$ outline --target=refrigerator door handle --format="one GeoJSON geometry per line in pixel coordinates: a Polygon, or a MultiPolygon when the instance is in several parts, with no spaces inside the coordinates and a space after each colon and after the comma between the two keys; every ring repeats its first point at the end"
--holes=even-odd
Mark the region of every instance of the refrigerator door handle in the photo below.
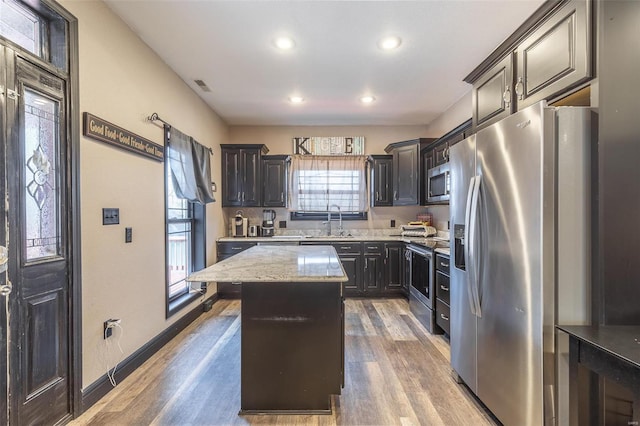
{"type": "Polygon", "coordinates": [[[478,207],[480,196],[480,190],[482,177],[479,175],[475,177],[473,193],[471,204],[470,225],[471,229],[470,236],[471,240],[466,244],[470,245],[470,254],[471,264],[470,268],[473,272],[469,275],[472,276],[472,281],[469,287],[471,292],[474,305],[474,313],[479,319],[482,315],[479,297],[479,285],[480,279],[479,266],[480,254],[478,248],[478,239],[477,235],[478,231],[478,207]]]}
{"type": "Polygon", "coordinates": [[[473,315],[477,315],[476,308],[477,304],[475,300],[473,288],[475,287],[475,280],[473,263],[474,257],[473,243],[475,235],[473,227],[472,216],[472,207],[476,186],[476,175],[470,179],[465,214],[464,243],[464,257],[466,268],[466,288],[469,302],[470,310],[473,315]]]}

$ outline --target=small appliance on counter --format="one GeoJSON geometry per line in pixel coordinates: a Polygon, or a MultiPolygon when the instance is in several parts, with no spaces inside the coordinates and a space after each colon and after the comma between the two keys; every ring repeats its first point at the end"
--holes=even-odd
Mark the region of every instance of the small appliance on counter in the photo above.
{"type": "Polygon", "coordinates": [[[268,209],[263,210],[262,234],[263,237],[270,237],[274,236],[275,230],[274,225],[275,227],[275,222],[276,214],[274,210],[268,209]]]}
{"type": "Polygon", "coordinates": [[[258,225],[249,225],[248,229],[248,236],[251,237],[257,237],[261,236],[261,227],[258,225]]]}
{"type": "Polygon", "coordinates": [[[424,238],[436,235],[437,231],[435,227],[425,225],[423,222],[409,222],[409,224],[401,226],[401,236],[416,237],[420,237],[424,238]]]}
{"type": "Polygon", "coordinates": [[[242,211],[237,211],[233,222],[232,233],[234,237],[246,237],[248,234],[248,219],[242,216],[242,211]]]}

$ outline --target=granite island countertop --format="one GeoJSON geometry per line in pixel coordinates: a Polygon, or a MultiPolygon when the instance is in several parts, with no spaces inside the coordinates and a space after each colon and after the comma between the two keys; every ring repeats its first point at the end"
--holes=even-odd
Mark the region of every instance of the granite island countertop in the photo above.
{"type": "Polygon", "coordinates": [[[190,275],[186,280],[193,282],[312,282],[342,282],[348,279],[334,247],[328,246],[320,246],[316,245],[302,246],[292,245],[290,246],[254,246],[231,257],[190,275]]]}

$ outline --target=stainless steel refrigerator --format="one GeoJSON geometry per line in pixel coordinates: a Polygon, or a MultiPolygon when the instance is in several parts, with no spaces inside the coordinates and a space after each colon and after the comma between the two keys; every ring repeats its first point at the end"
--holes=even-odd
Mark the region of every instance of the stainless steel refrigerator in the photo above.
{"type": "Polygon", "coordinates": [[[587,108],[552,108],[541,102],[512,115],[450,148],[451,187],[450,208],[451,246],[451,364],[457,374],[502,423],[508,426],[554,424],[563,417],[562,408],[566,399],[566,385],[559,379],[558,370],[566,366],[566,353],[558,358],[554,325],[559,324],[588,324],[590,314],[590,203],[591,133],[592,111],[587,108]]]}

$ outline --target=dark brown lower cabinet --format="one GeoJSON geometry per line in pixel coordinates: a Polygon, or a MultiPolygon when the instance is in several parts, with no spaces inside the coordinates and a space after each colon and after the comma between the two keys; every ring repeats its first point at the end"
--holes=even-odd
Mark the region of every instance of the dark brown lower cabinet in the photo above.
{"type": "MultiPolygon", "coordinates": [[[[405,257],[404,250],[405,244],[401,242],[372,242],[302,241],[301,245],[332,245],[337,252],[348,279],[343,285],[344,297],[374,297],[398,295],[408,296],[408,282],[405,278],[405,257]]],[[[237,241],[217,242],[217,260],[222,261],[255,245],[255,242],[237,241]]],[[[220,282],[216,284],[219,298],[237,299],[241,297],[242,291],[242,285],[238,283],[220,282]]]]}
{"type": "Polygon", "coordinates": [[[450,334],[450,293],[449,287],[450,275],[449,276],[450,267],[449,262],[450,256],[440,253],[436,253],[435,258],[435,276],[436,308],[436,323],[440,329],[449,336],[450,334]]]}

